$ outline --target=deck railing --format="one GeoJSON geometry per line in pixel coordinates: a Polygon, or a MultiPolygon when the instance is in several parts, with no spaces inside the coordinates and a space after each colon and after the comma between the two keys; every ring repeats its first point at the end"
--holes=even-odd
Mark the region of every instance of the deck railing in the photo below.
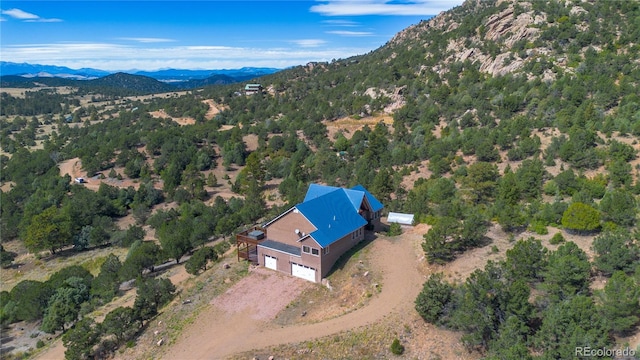
{"type": "Polygon", "coordinates": [[[247,260],[253,263],[258,263],[257,249],[257,245],[262,241],[266,240],[266,229],[258,226],[253,227],[245,230],[237,234],[236,237],[238,260],[247,260]],[[261,239],[257,239],[248,235],[254,231],[260,231],[264,233],[264,237],[261,239]]]}

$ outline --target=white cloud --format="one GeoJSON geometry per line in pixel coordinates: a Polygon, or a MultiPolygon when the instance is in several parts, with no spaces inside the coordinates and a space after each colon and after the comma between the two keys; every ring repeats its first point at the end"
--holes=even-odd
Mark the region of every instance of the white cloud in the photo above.
{"type": "Polygon", "coordinates": [[[7,15],[13,18],[23,20],[32,20],[39,19],[40,17],[34,14],[26,12],[20,9],[14,8],[15,9],[6,10],[2,10],[2,15],[7,15]]]}
{"type": "Polygon", "coordinates": [[[30,20],[25,20],[25,22],[38,22],[47,23],[62,22],[63,20],[55,18],[43,19],[45,18],[38,18],[40,19],[30,20]]]}
{"type": "Polygon", "coordinates": [[[347,27],[354,27],[359,25],[357,22],[348,20],[325,20],[321,22],[328,25],[347,27]]]}
{"type": "Polygon", "coordinates": [[[349,16],[372,15],[420,16],[427,16],[436,15],[441,12],[462,4],[463,0],[421,0],[402,2],[396,2],[385,0],[328,0],[323,4],[315,5],[310,8],[311,12],[319,13],[326,16],[349,16]]]}
{"type": "Polygon", "coordinates": [[[61,19],[51,18],[41,18],[40,16],[22,10],[20,9],[15,8],[7,10],[3,10],[0,12],[4,15],[7,15],[13,18],[18,20],[22,20],[26,22],[61,22],[61,19]]]}
{"type": "Polygon", "coordinates": [[[199,51],[215,51],[228,50],[237,49],[237,48],[226,46],[185,46],[184,48],[188,50],[199,51]]]}
{"type": "Polygon", "coordinates": [[[372,36],[373,34],[372,32],[358,31],[347,31],[336,30],[332,31],[328,31],[325,33],[336,35],[353,37],[372,36]]]}
{"type": "Polygon", "coordinates": [[[156,70],[166,68],[200,69],[240,68],[245,66],[258,67],[272,67],[281,68],[303,64],[312,61],[327,61],[367,53],[370,49],[363,47],[334,47],[328,48],[298,47],[268,48],[236,47],[208,45],[200,46],[171,46],[141,47],[133,44],[129,45],[110,43],[56,43],[52,44],[33,44],[14,46],[4,46],[0,49],[4,61],[49,64],[74,68],[91,67],[110,71],[138,69],[143,70],[156,70]]]}
{"type": "Polygon", "coordinates": [[[137,37],[123,37],[117,39],[128,41],[132,41],[142,43],[158,43],[169,42],[173,42],[176,40],[172,39],[162,38],[157,38],[137,37]]]}
{"type": "Polygon", "coordinates": [[[307,47],[307,48],[320,46],[326,43],[326,41],[321,39],[300,39],[298,40],[291,40],[292,43],[296,44],[301,47],[307,47]]]}

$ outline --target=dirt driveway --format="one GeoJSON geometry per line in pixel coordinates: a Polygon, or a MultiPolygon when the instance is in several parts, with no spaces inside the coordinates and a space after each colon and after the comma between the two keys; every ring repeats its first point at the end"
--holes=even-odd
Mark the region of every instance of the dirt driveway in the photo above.
{"type": "Polygon", "coordinates": [[[379,238],[372,243],[372,265],[378,268],[383,276],[381,293],[365,306],[348,314],[319,323],[282,327],[263,320],[256,319],[249,311],[230,312],[212,304],[194,323],[188,327],[162,357],[164,359],[221,359],[241,352],[288,343],[296,343],[333,334],[375,323],[391,313],[413,311],[413,302],[421,288],[424,278],[419,271],[414,238],[405,236],[398,238],[379,238]]]}
{"type": "Polygon", "coordinates": [[[310,282],[260,267],[257,267],[251,270],[251,274],[241,280],[231,288],[221,295],[212,300],[211,304],[228,314],[234,314],[240,312],[246,313],[252,318],[258,320],[272,320],[283,309],[301,293],[304,289],[313,286],[310,282]]]}

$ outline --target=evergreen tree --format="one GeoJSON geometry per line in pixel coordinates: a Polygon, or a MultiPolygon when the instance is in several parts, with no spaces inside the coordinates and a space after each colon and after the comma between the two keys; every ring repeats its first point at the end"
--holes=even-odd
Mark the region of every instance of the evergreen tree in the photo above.
{"type": "Polygon", "coordinates": [[[595,253],[594,263],[597,268],[606,275],[610,275],[619,270],[629,273],[633,272],[640,257],[640,249],[629,232],[622,229],[611,231],[605,231],[594,239],[592,246],[595,253]]]}
{"type": "Polygon", "coordinates": [[[440,319],[444,312],[452,297],[453,287],[443,279],[443,273],[438,273],[436,274],[432,274],[424,284],[422,290],[415,301],[415,306],[416,310],[425,321],[435,324],[440,323],[440,319]]]}
{"type": "Polygon", "coordinates": [[[79,321],[61,337],[65,348],[65,358],[71,360],[75,360],[90,359],[95,357],[94,348],[99,342],[102,334],[98,325],[92,318],[86,317],[79,321]]]}
{"type": "Polygon", "coordinates": [[[579,295],[569,299],[553,304],[543,312],[542,323],[534,338],[535,348],[544,353],[543,359],[571,359],[576,357],[576,349],[588,347],[595,349],[600,349],[611,346],[611,342],[608,333],[609,329],[605,319],[601,317],[591,299],[583,295],[579,295]]]}
{"type": "Polygon", "coordinates": [[[585,253],[572,242],[566,242],[555,251],[550,253],[547,265],[543,273],[544,282],[543,286],[547,291],[552,302],[555,302],[569,299],[577,295],[584,295],[588,289],[591,266],[585,253]]]}
{"type": "Polygon", "coordinates": [[[640,297],[640,288],[634,278],[627,276],[623,271],[616,271],[609,280],[602,291],[598,294],[601,301],[600,307],[603,319],[606,319],[612,331],[618,335],[624,336],[631,332],[638,323],[640,319],[640,303],[638,300],[640,297]]]}

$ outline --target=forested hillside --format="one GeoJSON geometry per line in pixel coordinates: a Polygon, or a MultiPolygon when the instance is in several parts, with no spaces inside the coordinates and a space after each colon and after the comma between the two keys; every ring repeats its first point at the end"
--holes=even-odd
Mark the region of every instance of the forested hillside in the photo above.
{"type": "MultiPolygon", "coordinates": [[[[59,93],[55,90],[28,89],[23,97],[2,93],[1,241],[33,254],[73,248],[75,252],[102,246],[130,247],[129,254],[139,253],[144,230],[153,230],[159,245],[148,259],[126,262],[116,279],[125,280],[167,259],[179,260],[208,241],[265,220],[302,199],[310,182],[341,186],[364,185],[392,211],[415,213],[417,221],[431,225],[422,245],[428,264],[446,264],[467,250],[491,243],[486,230],[497,224],[514,242],[502,261],[489,263],[458,284],[440,275],[431,275],[415,305],[425,321],[461,332],[467,349],[494,359],[536,358],[559,359],[576,358],[575,347],[620,348],[636,333],[640,317],[640,235],[637,231],[640,116],[640,2],[628,1],[467,1],[461,6],[404,30],[371,54],[300,66],[260,78],[264,93],[244,96],[242,84],[211,86],[179,94],[145,97],[108,96],[59,93]],[[59,164],[77,158],[94,189],[61,176],[59,164]],[[589,245],[584,248],[565,240],[562,234],[583,237],[589,245]],[[117,219],[134,217],[136,224],[124,229],[116,227],[117,219]],[[177,118],[190,120],[189,125],[179,125],[177,118]],[[550,241],[535,238],[549,233],[550,241]]],[[[0,317],[3,323],[46,316],[45,305],[52,292],[49,285],[38,296],[47,297],[28,315],[15,309],[19,294],[2,292],[0,317]]],[[[92,289],[82,296],[98,304],[115,295],[92,289]]]]}

